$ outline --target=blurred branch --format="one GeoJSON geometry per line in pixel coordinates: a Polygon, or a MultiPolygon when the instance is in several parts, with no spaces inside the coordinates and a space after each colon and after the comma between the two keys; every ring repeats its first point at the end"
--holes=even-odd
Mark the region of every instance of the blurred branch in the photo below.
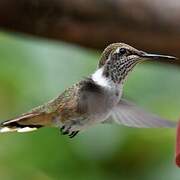
{"type": "Polygon", "coordinates": [[[127,0],[0,0],[0,27],[7,30],[35,35],[39,37],[43,37],[71,42],[93,48],[103,48],[108,44],[112,42],[122,41],[130,44],[142,49],[175,55],[180,57],[180,1],[174,0],[127,0]]]}

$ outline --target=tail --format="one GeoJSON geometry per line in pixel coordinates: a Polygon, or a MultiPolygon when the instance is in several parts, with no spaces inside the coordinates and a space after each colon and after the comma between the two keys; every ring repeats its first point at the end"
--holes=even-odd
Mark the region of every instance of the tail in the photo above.
{"type": "Polygon", "coordinates": [[[33,131],[45,126],[50,126],[51,124],[50,118],[51,119],[49,114],[41,113],[29,113],[31,114],[26,114],[21,116],[14,119],[8,120],[0,124],[0,133],[9,132],[26,132],[33,131]]]}

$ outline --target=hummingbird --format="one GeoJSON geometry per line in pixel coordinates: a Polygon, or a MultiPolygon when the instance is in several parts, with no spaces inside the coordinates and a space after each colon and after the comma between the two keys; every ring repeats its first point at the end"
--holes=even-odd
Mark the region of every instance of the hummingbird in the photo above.
{"type": "Polygon", "coordinates": [[[0,132],[26,132],[36,130],[43,127],[58,127],[63,135],[68,135],[71,139],[79,133],[79,132],[97,124],[104,123],[115,123],[129,127],[144,128],[176,127],[176,123],[157,116],[146,111],[142,108],[127,100],[122,98],[124,84],[130,73],[138,63],[145,61],[152,61],[165,59],[170,60],[178,59],[176,57],[164,55],[150,54],[123,43],[113,43],[106,47],[101,56],[97,68],[95,72],[70,87],[57,97],[45,104],[35,108],[30,111],[12,119],[2,122],[0,126],[0,132]]]}

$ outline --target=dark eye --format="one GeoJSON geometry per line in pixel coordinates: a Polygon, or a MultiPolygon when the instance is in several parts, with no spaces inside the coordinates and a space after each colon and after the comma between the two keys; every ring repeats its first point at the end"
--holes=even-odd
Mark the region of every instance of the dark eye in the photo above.
{"type": "Polygon", "coordinates": [[[125,48],[121,48],[119,51],[120,54],[122,55],[126,53],[126,49],[125,48]]]}

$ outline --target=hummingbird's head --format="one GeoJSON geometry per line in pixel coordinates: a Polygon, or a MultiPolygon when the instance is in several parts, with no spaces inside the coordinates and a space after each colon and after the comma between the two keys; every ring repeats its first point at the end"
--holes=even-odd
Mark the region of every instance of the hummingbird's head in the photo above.
{"type": "Polygon", "coordinates": [[[115,44],[110,44],[103,52],[101,58],[99,62],[99,69],[102,69],[103,67],[103,74],[106,78],[110,78],[112,80],[116,83],[119,83],[125,79],[130,71],[131,71],[136,64],[145,60],[155,60],[167,59],[171,60],[176,59],[176,58],[172,56],[168,56],[155,54],[149,54],[143,51],[138,50],[126,44],[122,43],[113,43],[115,44]]]}

